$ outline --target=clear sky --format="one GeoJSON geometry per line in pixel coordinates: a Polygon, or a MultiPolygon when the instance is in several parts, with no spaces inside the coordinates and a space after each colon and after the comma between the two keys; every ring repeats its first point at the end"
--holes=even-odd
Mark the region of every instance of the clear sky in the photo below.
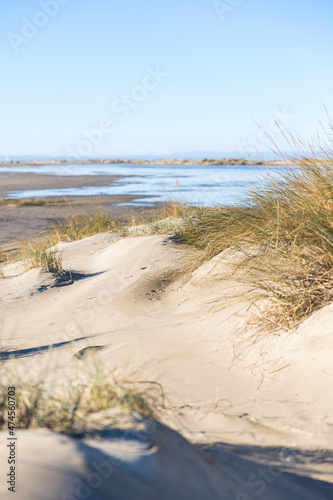
{"type": "Polygon", "coordinates": [[[333,115],[333,67],[332,60],[333,38],[333,0],[220,0],[166,0],[17,0],[1,2],[0,31],[0,50],[2,66],[0,110],[0,155],[47,155],[64,156],[72,151],[90,156],[162,154],[195,150],[228,152],[238,150],[242,147],[269,150],[264,134],[260,134],[259,124],[279,142],[279,134],[273,124],[276,119],[307,140],[319,129],[319,120],[326,121],[322,101],[333,115]]]}

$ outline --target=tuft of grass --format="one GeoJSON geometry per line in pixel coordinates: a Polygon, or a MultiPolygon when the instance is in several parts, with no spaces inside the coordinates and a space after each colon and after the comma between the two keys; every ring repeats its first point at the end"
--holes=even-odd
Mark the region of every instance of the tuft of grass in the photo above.
{"type": "Polygon", "coordinates": [[[62,263],[62,259],[56,251],[50,249],[52,246],[53,241],[49,238],[46,238],[40,241],[32,241],[24,242],[22,246],[22,252],[24,261],[25,259],[26,268],[29,269],[40,267],[48,271],[52,272],[61,273],[63,270],[62,263]]]}
{"type": "MultiPolygon", "coordinates": [[[[157,418],[158,409],[161,405],[161,395],[156,393],[156,386],[148,382],[135,382],[117,379],[116,375],[102,365],[94,364],[93,370],[85,365],[74,375],[57,376],[57,381],[47,376],[31,385],[24,381],[12,378],[10,385],[15,387],[16,412],[15,419],[16,428],[22,429],[45,428],[73,435],[110,427],[115,424],[120,417],[132,413],[137,413],[143,416],[157,418]]],[[[7,428],[7,418],[8,406],[7,402],[8,384],[1,383],[0,388],[0,430],[7,428]]]]}
{"type": "Polygon", "coordinates": [[[5,263],[7,262],[7,258],[6,254],[1,245],[0,246],[0,263],[5,263]]]}
{"type": "Polygon", "coordinates": [[[188,220],[192,220],[197,214],[202,213],[205,209],[198,206],[192,206],[179,200],[168,200],[159,210],[155,210],[151,216],[139,219],[132,217],[127,225],[123,230],[125,235],[141,235],[166,234],[173,235],[181,230],[188,220]]]}
{"type": "Polygon", "coordinates": [[[66,218],[55,226],[52,231],[43,238],[35,240],[23,241],[21,248],[21,257],[26,263],[26,268],[29,269],[37,267],[41,267],[49,271],[61,273],[63,270],[62,259],[58,252],[51,248],[61,241],[75,241],[90,236],[104,232],[111,232],[123,230],[124,224],[113,219],[110,212],[101,210],[97,208],[95,210],[74,214],[68,214],[66,218]]]}
{"type": "Polygon", "coordinates": [[[293,166],[283,157],[285,168],[278,177],[270,175],[267,165],[267,173],[259,187],[252,188],[243,204],[232,207],[215,207],[204,210],[193,218],[188,218],[177,233],[176,239],[199,250],[197,265],[219,254],[227,248],[235,249],[242,256],[237,262],[237,271],[241,270],[240,279],[264,291],[270,299],[270,306],[265,315],[271,323],[280,327],[290,328],[315,311],[333,301],[333,154],[322,150],[322,154],[317,153],[311,158],[296,158],[293,166]]]}
{"type": "Polygon", "coordinates": [[[119,231],[123,228],[123,223],[114,219],[110,211],[106,211],[98,208],[95,208],[94,210],[81,213],[72,214],[68,214],[64,221],[58,223],[54,228],[53,237],[59,241],[63,240],[68,241],[78,240],[90,236],[104,232],[114,232],[119,231]]]}

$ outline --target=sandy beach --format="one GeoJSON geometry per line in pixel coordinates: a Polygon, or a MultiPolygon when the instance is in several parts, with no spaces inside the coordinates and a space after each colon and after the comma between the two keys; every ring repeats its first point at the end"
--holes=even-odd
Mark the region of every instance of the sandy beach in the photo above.
{"type": "Polygon", "coordinates": [[[79,187],[92,186],[106,186],[112,184],[117,179],[121,178],[121,176],[93,175],[68,175],[64,176],[60,175],[48,175],[29,173],[22,173],[14,172],[12,173],[2,172],[0,167],[0,196],[6,196],[8,192],[35,189],[55,189],[79,187]]]}
{"type": "MultiPolygon", "coordinates": [[[[140,196],[120,195],[105,195],[100,197],[82,196],[55,197],[37,201],[27,200],[23,201],[6,198],[11,191],[16,191],[38,189],[49,189],[76,188],[96,186],[108,186],[121,176],[86,175],[76,176],[45,175],[24,173],[5,173],[0,171],[0,247],[4,254],[0,258],[2,263],[16,256],[22,241],[44,235],[48,231],[59,221],[63,219],[68,213],[80,212],[98,207],[103,210],[111,210],[114,217],[126,221],[134,214],[139,217],[153,212],[153,207],[140,206],[140,196]]],[[[155,204],[157,208],[161,204],[155,204]]]]}
{"type": "MultiPolygon", "coordinates": [[[[174,243],[168,235],[140,236],[134,232],[124,239],[117,234],[104,233],[75,242],[59,243],[56,248],[62,255],[64,268],[71,271],[73,279],[59,284],[53,274],[34,268],[26,273],[20,262],[2,267],[6,279],[0,281],[0,300],[2,328],[2,357],[7,373],[24,373],[25,380],[36,380],[50,366],[55,378],[84,367],[88,360],[76,354],[87,349],[95,352],[93,358],[115,370],[125,378],[159,383],[165,395],[162,425],[133,415],[124,426],[80,439],[62,436],[48,430],[18,431],[20,458],[20,480],[24,488],[16,497],[30,499],[79,498],[85,489],[93,492],[93,499],[110,499],[110,487],[114,499],[226,498],[239,500],[257,498],[293,500],[298,499],[329,499],[333,489],[332,391],[321,390],[332,382],[332,305],[316,313],[293,331],[253,336],[256,332],[242,327],[252,313],[246,291],[231,281],[223,280],[229,260],[216,258],[197,269],[188,280],[183,273],[189,254],[174,243]],[[241,293],[243,298],[236,300],[231,298],[241,293]],[[102,467],[95,478],[97,464],[102,467]],[[46,487],[52,481],[52,493],[46,487]]],[[[5,482],[1,481],[1,498],[9,498],[5,482]]],[[[5,463],[6,455],[4,445],[0,449],[0,462],[5,463]]]]}

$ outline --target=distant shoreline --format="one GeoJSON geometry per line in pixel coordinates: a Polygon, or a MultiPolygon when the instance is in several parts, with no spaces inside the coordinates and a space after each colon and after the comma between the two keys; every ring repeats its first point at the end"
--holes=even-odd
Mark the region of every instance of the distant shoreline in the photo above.
{"type": "Polygon", "coordinates": [[[29,166],[56,165],[71,165],[75,164],[79,165],[96,164],[122,164],[145,165],[201,165],[205,166],[220,165],[237,166],[241,165],[243,166],[266,165],[296,165],[299,160],[289,159],[291,160],[275,160],[271,161],[259,160],[248,160],[241,158],[239,159],[211,159],[195,160],[191,159],[177,160],[162,160],[164,159],[156,160],[122,160],[118,159],[114,160],[101,159],[81,160],[53,160],[47,161],[43,160],[25,161],[4,161],[0,162],[0,166],[16,166],[25,165],[29,166]]]}

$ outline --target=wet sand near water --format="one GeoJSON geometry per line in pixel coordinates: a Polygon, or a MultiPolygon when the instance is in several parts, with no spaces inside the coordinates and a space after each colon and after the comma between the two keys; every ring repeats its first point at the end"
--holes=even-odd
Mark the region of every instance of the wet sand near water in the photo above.
{"type": "Polygon", "coordinates": [[[98,175],[75,175],[71,176],[49,175],[42,175],[31,173],[5,173],[0,171],[0,196],[6,196],[9,191],[19,191],[37,189],[52,189],[75,188],[99,186],[109,186],[116,180],[124,176],[98,175]]]}
{"type": "MultiPolygon", "coordinates": [[[[46,198],[38,201],[4,199],[0,201],[0,261],[10,260],[16,256],[22,240],[38,237],[52,228],[55,223],[62,220],[69,213],[82,212],[88,209],[100,208],[104,210],[110,210],[114,217],[126,221],[133,213],[136,217],[147,216],[155,209],[140,203],[140,196],[122,195],[106,195],[98,197],[86,196],[46,198]],[[134,202],[138,205],[117,205],[120,204],[130,204],[134,202]]],[[[10,173],[0,173],[0,196],[6,196],[8,192],[12,191],[36,189],[50,189],[92,186],[107,186],[122,176],[63,176],[10,173]]],[[[161,204],[154,204],[156,209],[161,204]]]]}

